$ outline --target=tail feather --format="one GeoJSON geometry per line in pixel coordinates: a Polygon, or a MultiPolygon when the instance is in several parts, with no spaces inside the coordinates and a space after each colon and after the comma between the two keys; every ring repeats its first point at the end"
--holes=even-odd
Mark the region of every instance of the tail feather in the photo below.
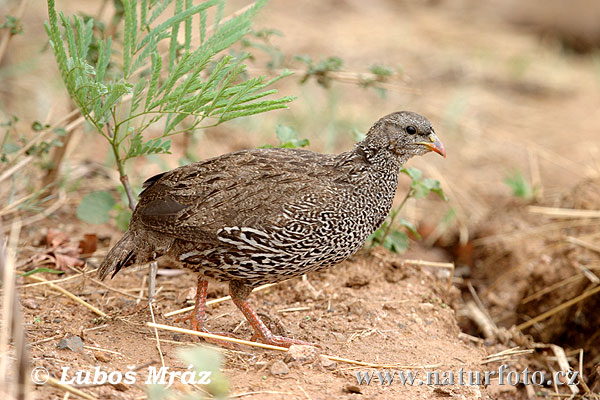
{"type": "Polygon", "coordinates": [[[99,268],[98,273],[101,280],[105,279],[106,276],[112,272],[111,278],[123,268],[135,263],[135,248],[133,235],[128,230],[109,252],[103,261],[99,268]]]}

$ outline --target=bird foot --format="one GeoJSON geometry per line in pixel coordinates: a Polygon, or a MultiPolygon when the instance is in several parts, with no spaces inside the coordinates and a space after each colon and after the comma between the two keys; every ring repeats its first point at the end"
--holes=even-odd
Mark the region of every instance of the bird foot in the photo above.
{"type": "MultiPolygon", "coordinates": [[[[211,332],[204,327],[204,321],[199,321],[196,315],[193,311],[187,315],[179,317],[174,322],[185,322],[190,321],[191,329],[192,330],[199,332],[207,333],[215,335],[236,338],[236,336],[230,333],[226,332],[211,332]]],[[[204,341],[224,347],[235,350],[239,350],[240,348],[237,344],[218,339],[216,338],[200,337],[197,339],[204,339],[204,341]]]]}

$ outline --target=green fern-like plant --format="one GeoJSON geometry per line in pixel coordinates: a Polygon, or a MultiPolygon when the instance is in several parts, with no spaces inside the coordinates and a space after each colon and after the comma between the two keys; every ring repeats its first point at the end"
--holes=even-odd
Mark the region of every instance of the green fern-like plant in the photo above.
{"type": "Polygon", "coordinates": [[[135,207],[135,198],[128,181],[124,166],[127,161],[136,157],[169,152],[171,142],[169,137],[179,133],[214,126],[232,119],[287,107],[292,98],[264,99],[277,91],[267,88],[278,80],[290,74],[286,71],[271,81],[261,77],[245,79],[245,55],[230,56],[223,52],[241,40],[250,29],[253,17],[265,4],[267,0],[259,0],[251,7],[227,20],[222,18],[225,5],[225,0],[208,0],[196,5],[190,0],[122,0],[123,8],[122,50],[113,51],[112,37],[94,38],[94,21],[77,16],[67,17],[61,12],[57,14],[54,0],[48,0],[49,20],[45,26],[64,83],[71,98],[91,126],[109,142],[131,209],[135,207]],[[163,130],[158,137],[147,138],[146,129],[160,122],[163,130]],[[168,50],[162,55],[157,48],[160,42],[168,42],[168,50]],[[209,26],[207,16],[210,8],[215,10],[213,24],[209,26]],[[199,40],[193,40],[192,29],[197,29],[199,40]],[[175,11],[171,17],[165,17],[168,8],[175,11]],[[95,53],[93,57],[89,57],[92,48],[95,53]]]}

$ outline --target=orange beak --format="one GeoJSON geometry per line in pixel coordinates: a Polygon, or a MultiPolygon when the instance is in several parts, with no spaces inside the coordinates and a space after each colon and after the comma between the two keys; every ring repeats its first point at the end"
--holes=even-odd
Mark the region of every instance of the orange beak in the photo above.
{"type": "Polygon", "coordinates": [[[419,142],[416,144],[420,144],[425,146],[429,148],[430,150],[435,152],[441,155],[445,158],[446,158],[446,153],[445,149],[443,145],[434,133],[431,133],[429,136],[430,142],[419,142]]]}

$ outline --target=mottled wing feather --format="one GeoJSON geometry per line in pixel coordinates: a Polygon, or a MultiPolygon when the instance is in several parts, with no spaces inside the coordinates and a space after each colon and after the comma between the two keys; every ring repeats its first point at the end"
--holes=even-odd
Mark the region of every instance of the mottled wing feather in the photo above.
{"type": "Polygon", "coordinates": [[[257,149],[238,152],[182,167],[148,179],[131,223],[140,222],[146,227],[180,239],[198,242],[215,242],[218,230],[224,227],[249,227],[264,230],[285,222],[283,207],[317,192],[322,202],[327,199],[329,189],[343,172],[334,167],[335,157],[302,150],[290,149],[257,149]]]}

